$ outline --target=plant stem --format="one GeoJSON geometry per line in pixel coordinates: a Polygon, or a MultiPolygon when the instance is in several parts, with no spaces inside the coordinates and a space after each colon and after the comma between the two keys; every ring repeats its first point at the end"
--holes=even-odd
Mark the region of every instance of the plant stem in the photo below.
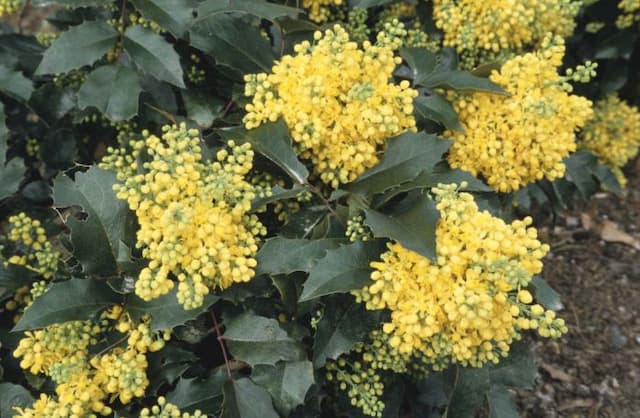
{"type": "Polygon", "coordinates": [[[210,312],[214,327],[217,337],[223,356],[228,377],[229,380],[233,380],[231,370],[230,364],[227,353],[223,338],[220,331],[220,327],[213,309],[211,309],[210,312]]]}

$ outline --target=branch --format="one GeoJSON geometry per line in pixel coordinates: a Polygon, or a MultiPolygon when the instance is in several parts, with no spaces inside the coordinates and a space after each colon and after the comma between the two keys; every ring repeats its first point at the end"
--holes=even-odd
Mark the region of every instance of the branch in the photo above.
{"type": "Polygon", "coordinates": [[[223,356],[228,377],[229,380],[233,380],[230,363],[227,353],[223,338],[220,331],[220,327],[213,309],[211,309],[210,314],[214,325],[214,329],[216,333],[217,337],[223,356]]]}

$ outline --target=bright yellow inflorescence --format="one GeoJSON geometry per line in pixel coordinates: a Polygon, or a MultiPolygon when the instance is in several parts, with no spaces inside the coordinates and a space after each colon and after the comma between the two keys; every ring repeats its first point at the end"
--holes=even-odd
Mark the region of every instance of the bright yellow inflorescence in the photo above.
{"type": "Polygon", "coordinates": [[[389,250],[381,256],[381,261],[371,263],[373,284],[355,292],[357,298],[369,309],[390,309],[392,319],[383,325],[383,331],[391,336],[389,344],[401,353],[421,353],[423,360],[435,370],[440,370],[451,363],[479,367],[489,361],[498,363],[500,356],[507,356],[511,342],[520,337],[520,330],[536,329],[542,337],[557,337],[566,331],[564,321],[555,317],[555,313],[533,303],[533,297],[526,288],[534,275],[542,270],[542,258],[550,248],[538,241],[535,229],[526,227],[532,223],[531,218],[509,224],[485,211],[480,212],[471,194],[458,192],[455,185],[441,185],[433,190],[441,216],[436,229],[437,258],[434,262],[395,243],[389,245],[389,250]]]}
{"type": "Polygon", "coordinates": [[[640,147],[640,112],[637,107],[630,106],[616,96],[612,95],[596,103],[594,107],[594,117],[584,126],[580,146],[594,153],[602,163],[611,166],[620,184],[627,184],[621,169],[632,159],[637,155],[640,147]]]}
{"type": "Polygon", "coordinates": [[[476,57],[491,56],[501,51],[519,51],[527,47],[538,47],[548,33],[564,37],[571,35],[575,27],[574,19],[581,5],[581,1],[568,0],[434,0],[434,15],[436,26],[444,31],[444,45],[456,48],[461,54],[476,57]]]}
{"type": "Polygon", "coordinates": [[[164,397],[159,397],[157,400],[157,405],[155,405],[150,408],[144,408],[140,413],[139,418],[207,418],[200,410],[195,410],[193,413],[181,412],[178,407],[170,403],[168,403],[164,397]]]}
{"type": "Polygon", "coordinates": [[[41,225],[40,221],[32,219],[24,213],[18,213],[20,214],[9,217],[10,230],[7,236],[7,240],[15,249],[15,253],[5,261],[5,265],[10,264],[19,265],[35,272],[47,279],[51,279],[57,270],[60,254],[54,250],[51,244],[47,239],[44,228],[41,225]]]}
{"type": "Polygon", "coordinates": [[[636,23],[640,22],[640,0],[621,0],[618,5],[618,9],[622,12],[621,13],[616,22],[617,27],[621,29],[628,28],[632,26],[636,23]]]}
{"type": "Polygon", "coordinates": [[[343,0],[303,0],[302,5],[309,13],[309,19],[317,23],[324,23],[329,19],[330,15],[330,6],[339,6],[343,4],[343,0]]]}
{"type": "Polygon", "coordinates": [[[491,80],[505,89],[507,94],[503,95],[480,92],[456,98],[454,105],[464,129],[463,133],[450,131],[444,134],[454,140],[447,159],[453,168],[459,168],[484,177],[488,185],[499,192],[511,192],[543,178],[550,180],[563,177],[565,169],[563,159],[576,149],[575,131],[586,123],[593,114],[590,100],[570,93],[571,87],[566,80],[586,80],[593,75],[593,66],[581,67],[574,73],[569,71],[566,77],[558,75],[556,68],[561,65],[565,48],[561,39],[556,38],[554,43],[546,40],[541,51],[514,57],[505,63],[500,70],[492,73],[491,80]]]}
{"type": "Polygon", "coordinates": [[[132,152],[126,149],[112,150],[101,166],[116,170],[120,184],[114,186],[118,197],[125,200],[136,213],[140,228],[137,234],[138,246],[143,248],[143,255],[151,261],[141,272],[136,283],[136,294],[147,301],[168,293],[174,285],[173,278],[179,281],[177,298],[187,310],[202,306],[204,297],[214,288],[228,288],[232,283],[249,281],[254,275],[255,255],[258,249],[256,237],[266,232],[255,215],[250,215],[251,202],[255,195],[254,186],[244,178],[252,167],[253,152],[249,144],[237,145],[231,140],[228,144],[230,150],[219,150],[213,163],[202,162],[199,134],[197,130],[188,130],[184,124],[178,126],[165,126],[162,138],[143,132],[144,139],[131,141],[132,152]],[[149,160],[140,164],[139,159],[149,160]]]}
{"type": "Polygon", "coordinates": [[[0,17],[14,14],[20,10],[22,4],[22,0],[0,0],[0,17]]]}
{"type": "Polygon", "coordinates": [[[55,390],[57,397],[50,397],[43,394],[30,408],[18,409],[20,418],[50,417],[68,418],[83,417],[92,417],[111,414],[112,410],[108,404],[117,398],[123,403],[128,403],[135,397],[142,397],[149,383],[146,373],[147,365],[146,353],[161,350],[170,336],[169,331],[157,332],[151,331],[149,317],[144,317],[138,322],[134,322],[123,310],[121,306],[116,305],[111,309],[104,312],[96,323],[89,321],[75,321],[52,325],[40,330],[26,332],[13,355],[21,359],[20,366],[34,374],[46,374],[57,384],[55,390]],[[111,348],[94,356],[90,355],[90,347],[98,343],[105,332],[116,331],[124,334],[122,340],[126,340],[126,345],[111,348]]]}
{"type": "Polygon", "coordinates": [[[314,35],[314,45],[306,41],[295,46],[296,56],[287,55],[274,65],[272,74],[261,73],[246,76],[245,94],[254,98],[246,107],[247,113],[244,119],[246,129],[252,129],[270,121],[275,121],[282,116],[287,124],[301,156],[311,161],[315,172],[323,182],[336,188],[342,183],[347,183],[378,162],[378,151],[388,138],[415,128],[413,113],[413,99],[419,94],[404,81],[397,85],[390,82],[395,66],[402,60],[394,54],[407,32],[397,22],[387,25],[387,31],[379,33],[375,44],[365,41],[360,49],[355,42],[350,41],[346,31],[339,25],[314,35]]]}

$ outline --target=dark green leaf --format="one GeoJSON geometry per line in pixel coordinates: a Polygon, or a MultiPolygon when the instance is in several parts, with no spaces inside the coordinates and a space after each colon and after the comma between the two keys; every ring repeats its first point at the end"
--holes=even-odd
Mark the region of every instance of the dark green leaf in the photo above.
{"type": "Polygon", "coordinates": [[[268,392],[263,388],[255,384],[248,378],[243,378],[236,380],[229,380],[224,383],[224,400],[221,418],[280,418],[274,409],[271,398],[268,392]]]}
{"type": "Polygon", "coordinates": [[[36,276],[35,272],[19,265],[11,264],[4,265],[4,263],[0,263],[0,289],[4,289],[4,291],[0,291],[0,296],[6,291],[12,291],[17,289],[30,283],[31,279],[36,276]]]}
{"type": "Polygon", "coordinates": [[[3,65],[0,65],[0,92],[4,93],[18,100],[28,101],[33,91],[33,85],[32,81],[25,77],[21,72],[13,70],[3,65]]]}
{"type": "Polygon", "coordinates": [[[264,124],[259,127],[248,131],[243,128],[235,128],[219,131],[220,134],[227,139],[232,139],[238,142],[249,142],[255,151],[263,155],[272,161],[285,171],[292,179],[301,184],[305,182],[309,174],[307,168],[299,161],[295,152],[292,146],[287,127],[283,120],[276,121],[278,122],[264,124]]]}
{"type": "MultiPolygon", "coordinates": [[[[169,344],[159,351],[147,354],[148,364],[147,372],[150,383],[147,393],[152,392],[156,392],[160,387],[166,383],[173,385],[177,379],[191,367],[192,363],[196,362],[198,359],[192,352],[184,350],[173,345],[169,344]]],[[[207,385],[209,391],[212,389],[207,385]]]]}
{"type": "Polygon", "coordinates": [[[379,6],[391,3],[395,1],[396,0],[352,0],[352,7],[365,8],[370,8],[372,7],[379,6]]]}
{"type": "Polygon", "coordinates": [[[443,125],[448,129],[462,131],[463,129],[456,113],[451,104],[441,96],[437,94],[435,94],[428,96],[419,96],[414,100],[415,112],[423,118],[434,121],[443,125]]]}
{"type": "Polygon", "coordinates": [[[7,142],[9,135],[9,131],[6,125],[6,116],[4,110],[4,104],[0,101],[0,165],[4,165],[6,161],[7,142]]]}
{"type": "Polygon", "coordinates": [[[298,406],[304,403],[306,394],[311,386],[314,382],[314,376],[312,363],[307,360],[302,361],[290,362],[280,362],[275,366],[256,366],[252,372],[251,379],[257,384],[265,388],[272,396],[275,407],[282,416],[289,416],[292,411],[298,406]]]}
{"type": "Polygon", "coordinates": [[[75,181],[64,175],[59,175],[54,181],[54,206],[58,208],[64,208],[72,206],[79,206],[87,215],[86,219],[80,220],[69,216],[68,225],[71,229],[71,239],[74,246],[74,255],[82,265],[85,272],[90,274],[107,275],[114,275],[118,273],[118,262],[119,246],[124,237],[127,219],[129,213],[126,202],[118,199],[112,188],[116,180],[115,174],[109,171],[103,170],[94,166],[86,172],[77,174],[75,181]]]}
{"type": "Polygon", "coordinates": [[[599,164],[593,170],[594,175],[598,180],[604,189],[619,195],[623,194],[623,189],[616,177],[609,167],[605,165],[599,164]]]}
{"type": "Polygon", "coordinates": [[[31,106],[38,112],[38,115],[43,117],[47,120],[53,122],[62,118],[76,106],[76,92],[71,88],[64,88],[51,84],[46,84],[35,91],[30,101],[31,106]]]}
{"type": "Polygon", "coordinates": [[[225,371],[221,370],[212,374],[208,378],[204,379],[190,378],[192,379],[180,379],[175,389],[167,394],[166,398],[168,402],[174,404],[183,411],[191,412],[198,409],[205,414],[212,416],[216,416],[220,410],[223,400],[223,386],[228,379],[225,371]]]}
{"type": "Polygon", "coordinates": [[[194,8],[197,4],[197,0],[130,0],[144,18],[155,22],[163,28],[171,32],[175,37],[180,38],[184,37],[187,31],[187,27],[193,17],[194,8]]]}
{"type": "Polygon", "coordinates": [[[206,0],[197,7],[197,22],[203,19],[207,19],[222,13],[231,13],[236,12],[249,14],[272,21],[280,17],[286,17],[296,18],[302,10],[294,8],[271,3],[263,0],[206,0]]]}
{"type": "Polygon", "coordinates": [[[446,418],[473,418],[477,409],[483,404],[486,395],[491,388],[488,367],[478,368],[465,368],[458,366],[454,366],[450,369],[449,373],[454,375],[454,384],[446,411],[446,418]]]}
{"type": "Polygon", "coordinates": [[[35,400],[29,391],[23,387],[12,383],[0,383],[0,417],[9,418],[20,414],[13,408],[18,407],[26,408],[30,406],[35,400]]]}
{"type": "Polygon", "coordinates": [[[232,355],[238,360],[244,361],[252,366],[260,364],[274,365],[281,360],[290,361],[303,359],[304,355],[302,347],[283,330],[279,326],[277,320],[245,313],[229,320],[225,321],[225,331],[223,337],[232,355]]]}
{"type": "Polygon", "coordinates": [[[443,155],[451,145],[451,141],[440,139],[436,136],[423,133],[414,133],[408,132],[388,141],[387,149],[380,163],[366,171],[347,187],[349,190],[371,194],[379,193],[404,182],[412,180],[425,170],[430,170],[441,160],[443,155]]]}
{"type": "Polygon", "coordinates": [[[598,186],[592,175],[593,170],[597,164],[597,158],[592,154],[585,151],[580,151],[571,155],[567,158],[564,161],[566,168],[566,178],[575,185],[582,196],[585,200],[589,198],[598,191],[598,186]]]}
{"type": "Polygon", "coordinates": [[[216,118],[221,117],[224,105],[222,100],[216,97],[210,96],[197,91],[185,90],[182,94],[187,112],[188,118],[195,122],[199,128],[203,129],[210,128],[216,118]]]}
{"type": "Polygon", "coordinates": [[[269,44],[260,34],[257,28],[251,27],[240,17],[227,14],[217,14],[205,19],[200,20],[190,28],[190,32],[192,46],[210,55],[215,59],[217,64],[230,67],[245,73],[253,73],[270,70],[275,58],[269,44]]]}
{"type": "Polygon", "coordinates": [[[538,276],[534,276],[531,283],[535,288],[535,300],[544,306],[548,309],[557,311],[563,309],[563,305],[561,301],[559,293],[554,290],[544,279],[538,276]]]}
{"type": "Polygon", "coordinates": [[[291,239],[280,237],[275,237],[266,241],[261,247],[256,256],[257,263],[256,274],[268,274],[272,275],[289,274],[297,271],[310,272],[319,260],[326,254],[327,250],[337,249],[340,244],[346,241],[342,239],[320,239],[316,240],[296,239],[291,239]]]}
{"type": "Polygon", "coordinates": [[[420,254],[433,260],[436,256],[435,229],[440,216],[433,201],[422,195],[406,200],[406,204],[401,206],[392,214],[386,215],[369,208],[364,208],[365,216],[365,224],[370,227],[375,238],[389,238],[398,242],[404,247],[420,254]]]}
{"type": "Polygon", "coordinates": [[[152,316],[151,329],[154,331],[158,330],[171,329],[195,318],[202,313],[207,311],[208,308],[218,300],[218,297],[212,294],[205,296],[203,305],[199,308],[189,310],[185,310],[183,306],[178,303],[176,295],[177,293],[177,287],[175,287],[167,294],[147,302],[132,294],[126,303],[126,311],[130,313],[134,320],[138,320],[147,313],[152,316]]]}
{"type": "MultiPolygon", "coordinates": [[[[22,158],[16,157],[7,162],[6,165],[0,165],[0,199],[3,199],[14,194],[18,189],[26,171],[22,158]]],[[[2,158],[4,160],[4,153],[2,158]]]]}
{"type": "Polygon", "coordinates": [[[437,56],[435,53],[423,48],[401,48],[399,53],[409,66],[411,70],[411,75],[414,81],[419,84],[426,78],[436,70],[438,63],[437,56]]]}
{"type": "Polygon", "coordinates": [[[46,6],[54,4],[58,4],[66,6],[72,8],[85,7],[96,6],[100,6],[104,5],[104,0],[32,0],[33,5],[38,6],[46,6]]]}
{"type": "Polygon", "coordinates": [[[316,263],[304,285],[299,302],[307,301],[322,296],[335,293],[343,293],[362,288],[369,283],[371,271],[370,262],[378,258],[385,248],[384,241],[375,240],[366,242],[360,241],[327,251],[325,256],[316,263]]]}
{"type": "Polygon", "coordinates": [[[139,77],[134,70],[119,64],[102,66],[90,73],[87,79],[81,87],[78,93],[78,105],[81,110],[90,107],[96,108],[113,121],[121,121],[126,120],[136,115],[138,111],[138,97],[141,90],[139,77]]]}
{"type": "Polygon", "coordinates": [[[71,70],[92,64],[103,56],[115,46],[118,36],[118,32],[104,21],[87,21],[62,33],[45,52],[42,60],[35,73],[39,75],[46,74],[65,73],[71,70]]]}
{"type": "Polygon", "coordinates": [[[351,350],[354,344],[363,340],[369,332],[380,325],[380,311],[367,311],[363,305],[354,303],[352,297],[345,297],[337,300],[338,303],[329,303],[325,308],[324,313],[318,324],[313,343],[313,363],[315,368],[320,368],[326,364],[326,359],[336,359],[342,354],[351,350]]]}
{"type": "Polygon", "coordinates": [[[514,401],[513,396],[508,390],[503,387],[497,386],[492,387],[487,395],[487,399],[491,418],[511,418],[519,416],[518,410],[514,401]]]}
{"type": "Polygon", "coordinates": [[[87,320],[102,310],[120,302],[122,297],[111,290],[106,282],[92,279],[71,279],[67,281],[52,284],[45,294],[35,299],[33,303],[26,309],[23,316],[13,330],[19,331],[45,327],[52,324],[78,320],[87,320]]]}
{"type": "Polygon", "coordinates": [[[125,32],[124,43],[124,48],[134,63],[143,73],[148,74],[160,81],[165,81],[180,88],[184,88],[183,71],[180,62],[180,57],[172,46],[161,36],[150,30],[139,25],[129,26],[125,32]]]}
{"type": "Polygon", "coordinates": [[[285,189],[277,185],[273,187],[269,196],[256,198],[252,202],[252,210],[257,210],[264,207],[265,205],[282,200],[293,198],[297,196],[307,189],[299,184],[294,184],[291,189],[285,189]]]}

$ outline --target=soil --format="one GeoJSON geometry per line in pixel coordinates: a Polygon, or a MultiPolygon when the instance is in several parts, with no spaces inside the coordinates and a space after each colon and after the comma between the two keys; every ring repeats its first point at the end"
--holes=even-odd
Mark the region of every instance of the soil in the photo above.
{"type": "Polygon", "coordinates": [[[633,238],[640,239],[640,159],[628,174],[629,181],[624,197],[601,192],[583,208],[562,214],[555,227],[542,230],[543,239],[553,247],[545,263],[544,278],[561,294],[564,307],[560,314],[567,322],[570,331],[561,339],[554,341],[540,339],[533,342],[538,366],[537,384],[534,390],[517,394],[523,418],[593,418],[600,417],[633,418],[640,417],[640,283],[640,251],[631,245],[602,240],[602,234],[585,229],[581,220],[585,215],[598,222],[611,221],[633,238]]]}

